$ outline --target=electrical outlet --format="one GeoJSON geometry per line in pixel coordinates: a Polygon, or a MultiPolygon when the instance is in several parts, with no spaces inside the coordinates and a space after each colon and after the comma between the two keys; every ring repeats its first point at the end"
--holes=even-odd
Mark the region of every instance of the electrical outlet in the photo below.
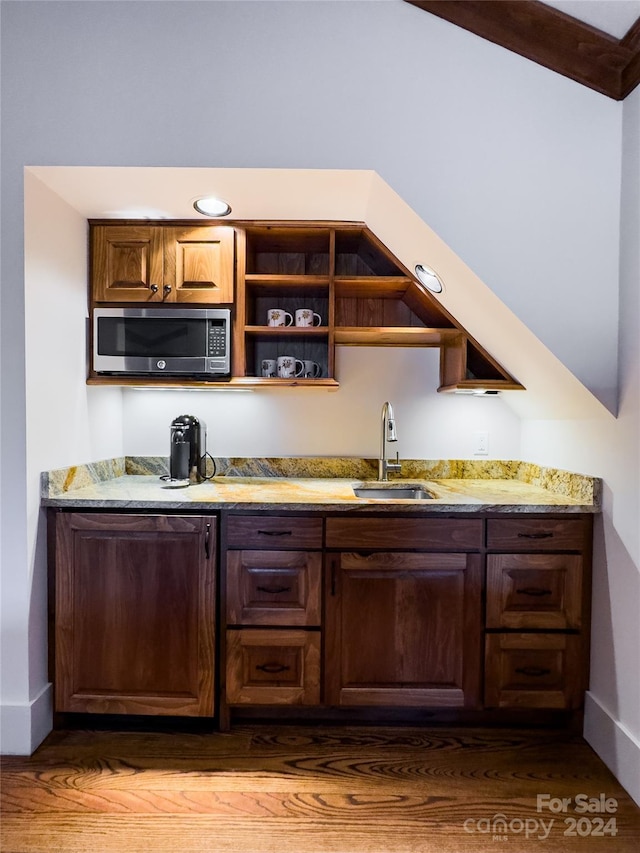
{"type": "Polygon", "coordinates": [[[487,456],[489,452],[489,435],[487,431],[479,431],[474,433],[473,440],[473,455],[478,456],[487,456]]]}

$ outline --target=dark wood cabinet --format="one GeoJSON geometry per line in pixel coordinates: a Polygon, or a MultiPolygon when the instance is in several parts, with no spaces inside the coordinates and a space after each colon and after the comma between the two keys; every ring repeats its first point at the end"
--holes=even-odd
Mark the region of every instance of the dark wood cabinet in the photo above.
{"type": "Polygon", "coordinates": [[[506,708],[575,709],[582,705],[584,688],[582,681],[583,666],[581,637],[575,634],[561,633],[504,633],[488,635],[486,645],[486,703],[488,707],[506,708]]]}
{"type": "Polygon", "coordinates": [[[320,700],[320,674],[321,636],[319,631],[309,631],[285,629],[242,629],[227,631],[226,657],[227,661],[226,692],[226,702],[230,705],[318,705],[320,700]]]}
{"type": "Polygon", "coordinates": [[[211,517],[60,512],[51,514],[55,555],[55,710],[61,712],[84,712],[197,716],[212,716],[214,711],[215,567],[216,520],[211,517]]]}
{"type": "Polygon", "coordinates": [[[346,552],[331,555],[326,602],[326,683],[328,704],[342,706],[433,707],[477,707],[480,699],[481,662],[481,559],[479,554],[384,552],[369,554],[346,552]]]}
{"type": "Polygon", "coordinates": [[[319,705],[321,689],[322,561],[323,526],[322,517],[251,515],[229,515],[225,520],[226,554],[224,560],[224,577],[226,629],[223,646],[225,680],[221,700],[224,717],[229,706],[248,705],[319,705]]]}
{"type": "Polygon", "coordinates": [[[321,552],[241,550],[228,552],[227,559],[226,612],[228,625],[256,625],[321,626],[321,597],[322,557],[321,552]]]}
{"type": "Polygon", "coordinates": [[[575,711],[581,707],[588,679],[591,515],[512,518],[501,515],[399,514],[390,509],[386,514],[339,512],[221,512],[219,683],[216,679],[216,548],[218,519],[212,516],[50,511],[52,567],[52,662],[56,711],[214,717],[225,727],[234,711],[277,716],[281,713],[372,719],[387,713],[429,712],[482,722],[500,713],[575,711]]]}
{"type": "Polygon", "coordinates": [[[582,617],[582,556],[577,554],[490,554],[487,558],[487,596],[486,619],[487,628],[504,629],[580,629],[582,617]]]}
{"type": "Polygon", "coordinates": [[[588,516],[577,518],[490,518],[487,522],[486,595],[485,682],[485,703],[488,708],[524,708],[572,710],[581,707],[587,683],[588,663],[589,587],[592,519],[588,516]]]}

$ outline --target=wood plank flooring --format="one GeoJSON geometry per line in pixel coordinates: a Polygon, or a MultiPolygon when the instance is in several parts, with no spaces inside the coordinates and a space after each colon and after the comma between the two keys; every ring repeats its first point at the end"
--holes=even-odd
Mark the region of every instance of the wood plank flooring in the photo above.
{"type": "Polygon", "coordinates": [[[4,757],[1,763],[1,850],[6,853],[248,853],[461,853],[498,850],[597,853],[636,853],[640,848],[640,811],[581,737],[565,731],[449,728],[242,725],[227,733],[61,730],[52,733],[32,758],[4,757]],[[615,810],[605,814],[575,812],[577,795],[615,800],[615,810]],[[569,799],[566,812],[537,811],[537,796],[569,799]]]}

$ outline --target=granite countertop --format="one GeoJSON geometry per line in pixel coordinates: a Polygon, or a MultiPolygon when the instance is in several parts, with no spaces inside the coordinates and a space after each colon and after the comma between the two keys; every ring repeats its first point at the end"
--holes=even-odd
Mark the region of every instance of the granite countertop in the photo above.
{"type": "Polygon", "coordinates": [[[392,484],[408,483],[424,485],[434,498],[426,500],[357,498],[352,486],[376,480],[374,460],[292,460],[216,460],[218,474],[208,481],[181,488],[171,487],[159,477],[166,472],[166,460],[146,456],[113,460],[49,472],[43,475],[42,503],[46,506],[86,509],[131,509],[205,511],[221,509],[268,510],[276,507],[282,510],[381,511],[390,509],[414,512],[543,512],[592,513],[600,511],[600,483],[598,479],[518,462],[435,461],[409,460],[403,462],[403,477],[390,479],[392,484]]]}

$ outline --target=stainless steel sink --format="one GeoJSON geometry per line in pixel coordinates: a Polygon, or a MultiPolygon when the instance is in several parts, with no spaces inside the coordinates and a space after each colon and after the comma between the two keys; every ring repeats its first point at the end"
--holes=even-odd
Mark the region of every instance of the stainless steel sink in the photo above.
{"type": "Polygon", "coordinates": [[[373,483],[369,484],[363,483],[353,487],[354,494],[361,498],[376,499],[397,500],[401,499],[424,500],[433,499],[434,495],[429,492],[424,486],[417,484],[395,483],[373,483]]]}

